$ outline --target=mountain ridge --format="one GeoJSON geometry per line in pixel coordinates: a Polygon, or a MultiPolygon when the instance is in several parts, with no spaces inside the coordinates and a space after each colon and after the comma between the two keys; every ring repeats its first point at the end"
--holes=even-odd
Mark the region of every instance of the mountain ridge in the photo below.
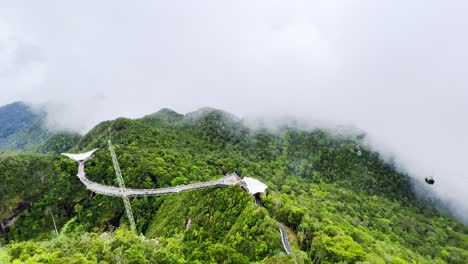
{"type": "Polygon", "coordinates": [[[34,109],[24,102],[16,102],[0,107],[0,150],[20,150],[46,152],[51,151],[59,152],[68,149],[72,145],[76,143],[79,136],[75,133],[64,131],[52,131],[47,128],[46,121],[47,115],[46,111],[34,109]]]}
{"type": "Polygon", "coordinates": [[[70,151],[79,152],[95,148],[101,148],[87,164],[86,176],[96,182],[116,186],[111,158],[107,148],[107,140],[112,139],[126,184],[130,188],[156,188],[172,186],[178,182],[194,183],[218,178],[235,170],[240,176],[253,176],[265,182],[269,188],[266,194],[261,196],[261,207],[256,205],[254,199],[235,185],[224,189],[201,190],[152,198],[133,199],[131,203],[135,213],[138,231],[150,239],[157,239],[161,243],[155,248],[126,231],[128,225],[121,200],[91,193],[76,178],[76,163],[55,154],[32,156],[25,154],[0,158],[0,177],[5,184],[0,191],[6,195],[0,201],[0,215],[8,215],[8,209],[20,201],[32,204],[31,209],[20,214],[7,233],[0,235],[0,240],[8,242],[6,254],[15,260],[22,256],[28,260],[26,247],[41,248],[44,257],[52,257],[60,248],[60,242],[75,250],[62,251],[63,258],[57,257],[57,261],[81,252],[86,261],[110,261],[110,251],[129,261],[133,258],[148,260],[155,256],[164,263],[209,262],[242,263],[403,263],[411,261],[437,263],[466,263],[468,252],[464,247],[468,242],[468,228],[436,210],[430,203],[415,196],[408,177],[394,170],[393,166],[382,161],[377,153],[370,150],[356,138],[339,137],[322,130],[307,131],[285,128],[279,133],[271,133],[267,130],[253,130],[215,110],[206,112],[198,119],[185,119],[173,110],[164,110],[139,119],[120,118],[102,122],[82,137],[70,151]],[[53,213],[59,228],[67,227],[65,231],[70,240],[44,245],[41,240],[51,238],[52,219],[43,215],[46,210],[53,213]],[[292,254],[287,256],[283,252],[278,224],[284,225],[298,238],[292,254]],[[110,243],[97,258],[91,249],[81,242],[82,236],[89,236],[87,244],[110,243]],[[29,182],[33,182],[39,187],[33,191],[20,188],[29,182]],[[363,154],[359,157],[353,148],[359,143],[363,154]],[[111,232],[107,240],[96,237],[104,232],[111,232]],[[132,245],[141,249],[135,251],[132,245]],[[12,240],[25,242],[11,243],[12,240]]]}

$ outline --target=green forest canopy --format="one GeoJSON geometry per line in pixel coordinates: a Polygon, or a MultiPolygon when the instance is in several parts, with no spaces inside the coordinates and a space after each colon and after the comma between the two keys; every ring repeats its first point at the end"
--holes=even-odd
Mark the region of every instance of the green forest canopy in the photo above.
{"type": "Polygon", "coordinates": [[[5,184],[1,184],[0,218],[6,219],[22,208],[15,223],[1,237],[0,260],[36,263],[40,262],[61,263],[245,263],[253,262],[274,263],[468,263],[468,228],[449,216],[439,213],[430,202],[415,196],[409,178],[381,160],[378,154],[367,150],[358,136],[340,136],[324,130],[307,131],[285,127],[278,133],[262,130],[252,131],[240,121],[221,111],[205,111],[185,116],[166,109],[135,121],[124,118],[103,122],[77,141],[67,145],[68,138],[56,139],[75,152],[101,148],[88,162],[86,170],[87,177],[102,184],[117,185],[106,143],[109,138],[114,143],[126,185],[135,188],[156,188],[170,186],[181,182],[191,183],[215,179],[234,171],[240,175],[258,178],[269,186],[267,194],[262,197],[262,207],[256,206],[252,198],[238,187],[206,189],[157,197],[131,199],[140,237],[129,232],[121,199],[92,194],[77,180],[75,163],[56,154],[62,149],[43,145],[48,154],[30,153],[3,153],[0,159],[0,178],[5,184]],[[292,241],[293,254],[287,257],[283,252],[278,227],[280,223],[287,227],[292,241]],[[60,236],[54,237],[51,215],[51,211],[60,230],[60,236]],[[356,155],[354,147],[357,143],[361,145],[362,156],[356,155]]]}

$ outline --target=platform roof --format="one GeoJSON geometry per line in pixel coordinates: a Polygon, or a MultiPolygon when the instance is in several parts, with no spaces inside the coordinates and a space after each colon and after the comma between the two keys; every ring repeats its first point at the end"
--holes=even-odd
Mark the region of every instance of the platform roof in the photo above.
{"type": "Polygon", "coordinates": [[[66,153],[62,153],[62,155],[66,156],[76,161],[84,161],[91,157],[94,152],[98,150],[99,149],[94,149],[90,151],[89,152],[76,154],[66,153]]]}
{"type": "Polygon", "coordinates": [[[253,194],[260,193],[265,193],[265,192],[268,187],[267,185],[256,179],[248,177],[244,177],[243,180],[245,183],[247,187],[249,193],[253,195],[253,194]]]}

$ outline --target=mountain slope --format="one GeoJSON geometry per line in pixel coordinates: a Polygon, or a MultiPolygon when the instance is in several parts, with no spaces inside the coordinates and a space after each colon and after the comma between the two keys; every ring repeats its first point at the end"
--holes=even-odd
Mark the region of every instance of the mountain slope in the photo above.
{"type": "Polygon", "coordinates": [[[11,149],[9,150],[24,149],[32,150],[36,148],[40,142],[44,141],[51,134],[44,125],[45,113],[33,111],[29,106],[21,102],[18,102],[1,107],[0,108],[0,150],[11,149]]]}
{"type": "Polygon", "coordinates": [[[75,146],[78,142],[80,137],[79,134],[62,131],[52,131],[48,130],[45,124],[46,113],[39,111],[35,111],[23,102],[16,102],[5,106],[0,107],[0,150],[31,150],[43,152],[53,151],[59,153],[75,146]]]}
{"type": "Polygon", "coordinates": [[[33,148],[39,142],[43,140],[49,135],[43,124],[44,114],[35,112],[28,106],[21,102],[15,103],[0,107],[0,149],[24,149],[33,148]]]}
{"type": "Polygon", "coordinates": [[[1,107],[0,108],[0,138],[5,138],[13,134],[19,130],[28,126],[34,122],[38,117],[39,115],[35,113],[27,106],[23,103],[19,102],[17,102],[1,107]]]}
{"type": "Polygon", "coordinates": [[[156,197],[131,199],[139,233],[159,241],[157,247],[127,232],[123,205],[121,199],[89,193],[76,177],[76,166],[73,161],[53,155],[40,156],[45,165],[39,165],[27,154],[0,157],[0,179],[12,186],[28,186],[32,183],[40,188],[22,190],[5,187],[0,216],[9,217],[20,203],[32,204],[31,208],[19,214],[17,220],[1,237],[4,241],[26,241],[8,245],[5,254],[11,259],[28,259],[28,250],[37,249],[42,257],[57,258],[57,262],[77,255],[91,263],[100,261],[115,262],[109,255],[119,256],[124,261],[139,259],[142,263],[154,256],[163,263],[242,263],[260,261],[267,263],[401,263],[409,262],[430,263],[466,263],[468,259],[468,228],[459,222],[438,212],[429,201],[417,199],[412,191],[410,180],[379,159],[379,155],[366,149],[356,136],[342,137],[321,130],[307,131],[286,127],[277,135],[266,130],[252,131],[238,119],[220,111],[206,110],[185,117],[168,109],[136,120],[122,118],[101,123],[79,141],[78,150],[101,149],[87,162],[86,177],[104,184],[117,186],[107,143],[108,138],[113,141],[127,187],[137,188],[156,188],[169,186],[182,182],[192,183],[215,179],[235,170],[239,175],[255,177],[268,185],[268,193],[262,196],[262,206],[256,206],[253,198],[236,185],[228,188],[207,189],[156,197]],[[296,249],[291,256],[283,256],[278,227],[279,223],[287,226],[295,234],[300,251],[296,249]],[[32,242],[50,237],[53,226],[51,216],[44,217],[44,211],[52,213],[64,237],[53,242],[32,242]],[[361,144],[362,155],[358,156],[354,151],[355,144],[361,144]],[[118,228],[107,237],[97,235],[118,228]]]}

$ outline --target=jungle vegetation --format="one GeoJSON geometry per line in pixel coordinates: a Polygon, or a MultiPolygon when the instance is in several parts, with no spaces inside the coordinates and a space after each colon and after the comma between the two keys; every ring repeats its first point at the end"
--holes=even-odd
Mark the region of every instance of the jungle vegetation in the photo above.
{"type": "Polygon", "coordinates": [[[126,263],[468,263],[468,227],[436,209],[433,201],[415,195],[410,178],[396,170],[394,165],[383,161],[378,153],[368,150],[363,142],[364,135],[341,135],[325,130],[306,131],[286,126],[274,133],[266,129],[252,130],[240,120],[225,112],[207,109],[184,116],[166,108],[156,113],[136,120],[124,118],[103,122],[82,137],[56,136],[42,143],[41,152],[5,151],[0,155],[0,218],[5,223],[14,219],[12,226],[0,229],[0,263],[126,263]],[[206,189],[162,196],[130,199],[137,224],[138,236],[129,231],[122,200],[88,192],[76,176],[76,163],[57,154],[65,150],[76,152],[99,148],[94,157],[87,162],[86,173],[91,180],[110,185],[117,185],[107,142],[112,139],[127,186],[135,188],[156,188],[217,179],[230,172],[259,179],[270,187],[261,197],[262,205],[257,207],[252,197],[238,186],[206,189]],[[285,226],[292,242],[293,254],[284,255],[278,228],[279,223],[285,226]],[[362,155],[358,156],[353,148],[361,145],[362,155]],[[60,233],[54,233],[54,220],[60,233]]]}

